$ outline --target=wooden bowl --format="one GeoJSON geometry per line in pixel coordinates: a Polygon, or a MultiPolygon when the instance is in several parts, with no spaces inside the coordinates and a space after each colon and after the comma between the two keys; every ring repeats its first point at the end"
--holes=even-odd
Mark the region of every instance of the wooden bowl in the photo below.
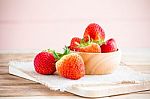
{"type": "Polygon", "coordinates": [[[115,52],[103,53],[91,53],[81,52],[77,52],[83,59],[85,66],[86,74],[91,75],[107,74],[110,74],[111,73],[118,68],[119,65],[121,60],[121,54],[120,50],[119,50],[115,52]]]}

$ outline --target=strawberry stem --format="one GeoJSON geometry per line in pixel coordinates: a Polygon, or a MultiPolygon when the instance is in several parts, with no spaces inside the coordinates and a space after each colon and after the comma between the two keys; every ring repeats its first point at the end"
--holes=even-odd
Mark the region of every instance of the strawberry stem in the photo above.
{"type": "Polygon", "coordinates": [[[86,43],[90,44],[91,42],[90,36],[88,34],[88,42],[86,43]]]}
{"type": "Polygon", "coordinates": [[[54,50],[53,53],[53,54],[56,60],[59,60],[60,58],[58,54],[58,52],[57,54],[54,50]]]}
{"type": "Polygon", "coordinates": [[[70,53],[70,50],[66,45],[64,49],[63,47],[64,51],[63,55],[66,55],[70,53]]]}
{"type": "Polygon", "coordinates": [[[75,42],[76,45],[81,45],[77,42],[75,42]]]}
{"type": "Polygon", "coordinates": [[[66,45],[64,49],[63,47],[64,51],[63,54],[61,53],[56,52],[55,50],[47,49],[48,52],[52,53],[56,61],[60,60],[63,56],[69,54],[70,52],[70,50],[66,45]]]}

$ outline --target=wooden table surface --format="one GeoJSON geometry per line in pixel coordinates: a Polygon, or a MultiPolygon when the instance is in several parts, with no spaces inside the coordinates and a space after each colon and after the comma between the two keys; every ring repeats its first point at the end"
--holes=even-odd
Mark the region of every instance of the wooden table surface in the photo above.
{"type": "MultiPolygon", "coordinates": [[[[49,89],[43,85],[40,84],[35,82],[18,77],[11,75],[8,72],[8,62],[13,60],[24,61],[32,61],[36,54],[28,52],[24,53],[18,52],[20,53],[8,52],[0,52],[0,99],[31,99],[35,98],[39,99],[43,98],[44,99],[50,99],[56,98],[58,99],[62,98],[66,99],[75,98],[84,98],[72,94],[70,93],[57,91],[53,91],[49,89]]],[[[147,74],[150,74],[150,49],[145,49],[137,50],[133,49],[131,50],[124,50],[123,54],[122,55],[122,59],[121,63],[130,67],[137,71],[147,74]]],[[[121,95],[108,97],[104,97],[104,98],[121,99],[127,99],[125,98],[132,99],[150,99],[150,90],[146,91],[145,91],[129,94],[121,95]]]]}

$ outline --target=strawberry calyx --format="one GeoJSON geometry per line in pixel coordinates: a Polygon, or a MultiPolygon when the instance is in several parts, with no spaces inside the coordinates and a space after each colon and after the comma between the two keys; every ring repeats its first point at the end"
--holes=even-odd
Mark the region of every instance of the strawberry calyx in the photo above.
{"type": "Polygon", "coordinates": [[[83,40],[86,42],[91,42],[89,41],[99,44],[97,45],[102,45],[104,43],[104,39],[100,39],[100,37],[98,40],[94,40],[94,39],[89,36],[91,35],[86,36],[88,37],[87,40],[83,40]]]}
{"type": "Polygon", "coordinates": [[[83,47],[89,46],[90,45],[94,43],[99,44],[97,45],[101,45],[105,43],[104,40],[94,41],[96,40],[90,39],[90,36],[88,34],[88,41],[85,41],[83,37],[83,39],[81,39],[80,43],[81,44],[77,43],[78,47],[77,45],[78,48],[83,47]]]}
{"type": "Polygon", "coordinates": [[[101,39],[97,41],[92,40],[94,41],[92,42],[99,44],[97,45],[101,45],[105,43],[105,41],[101,39]]]}
{"type": "Polygon", "coordinates": [[[55,50],[47,49],[48,52],[52,53],[56,61],[60,60],[62,57],[71,53],[69,48],[68,48],[66,45],[64,49],[63,47],[64,51],[63,53],[56,52],[55,50]]]}

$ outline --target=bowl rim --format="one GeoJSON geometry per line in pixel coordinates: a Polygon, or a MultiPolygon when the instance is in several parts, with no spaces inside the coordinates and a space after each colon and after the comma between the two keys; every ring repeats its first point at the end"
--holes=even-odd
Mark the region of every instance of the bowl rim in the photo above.
{"type": "Polygon", "coordinates": [[[118,51],[104,53],[95,53],[83,52],[71,51],[77,53],[90,54],[110,54],[117,53],[121,53],[121,50],[119,49],[116,50],[118,51]]]}

